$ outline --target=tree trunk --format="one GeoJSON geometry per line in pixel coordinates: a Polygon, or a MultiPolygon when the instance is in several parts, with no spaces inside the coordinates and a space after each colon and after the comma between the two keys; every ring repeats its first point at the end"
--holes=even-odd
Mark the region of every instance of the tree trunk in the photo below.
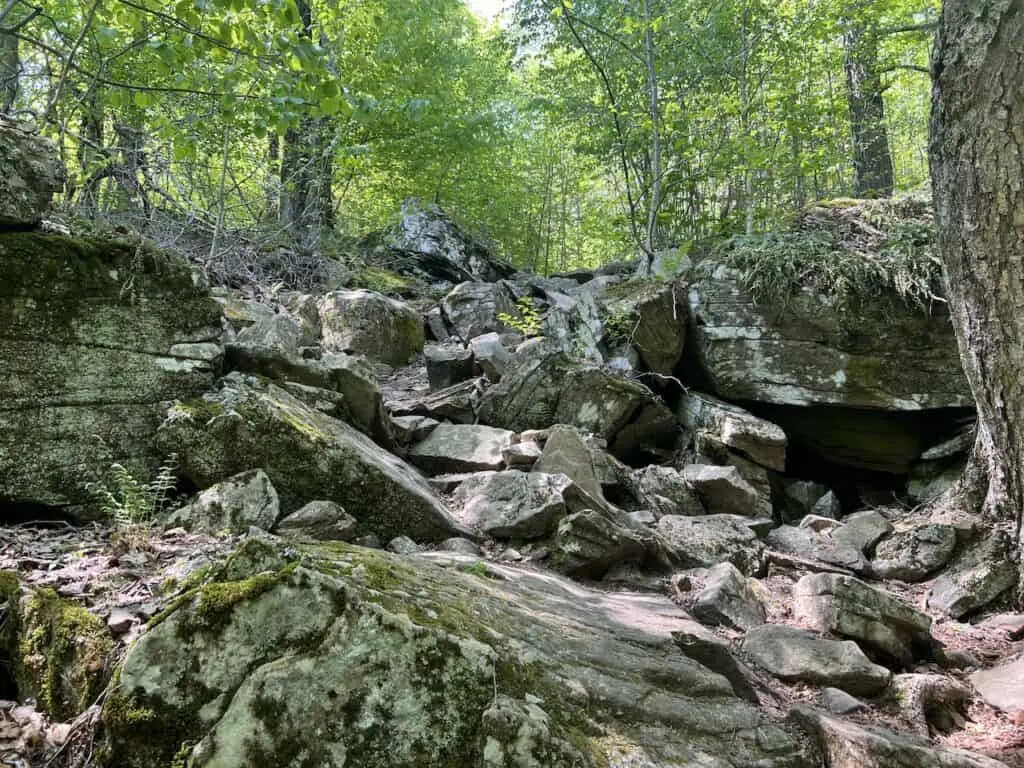
{"type": "Polygon", "coordinates": [[[894,176],[892,158],[885,124],[884,101],[877,60],[877,40],[853,22],[844,34],[844,60],[854,156],[854,194],[858,197],[870,198],[891,197],[894,191],[894,176]]]}
{"type": "MultiPolygon", "coordinates": [[[[281,194],[280,215],[281,223],[290,228],[296,240],[308,244],[316,242],[321,234],[333,227],[333,147],[331,126],[324,118],[308,118],[301,119],[299,127],[285,132],[281,166],[281,194]]],[[[312,39],[313,21],[311,0],[298,0],[297,5],[303,27],[301,36],[312,39]]]]}
{"type": "Polygon", "coordinates": [[[935,56],[930,150],[939,251],[946,269],[950,307],[964,367],[978,407],[978,435],[968,468],[951,498],[994,520],[1016,519],[1019,534],[1024,498],[1024,376],[1024,225],[1024,0],[993,0],[980,4],[972,0],[945,0],[935,56]]]}
{"type": "Polygon", "coordinates": [[[0,114],[11,114],[18,91],[20,68],[20,63],[17,37],[10,33],[0,32],[0,114]]]}

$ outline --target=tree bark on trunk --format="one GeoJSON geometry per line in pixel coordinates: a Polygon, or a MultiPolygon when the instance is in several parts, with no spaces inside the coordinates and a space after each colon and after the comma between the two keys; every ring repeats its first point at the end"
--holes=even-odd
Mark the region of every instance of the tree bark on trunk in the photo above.
{"type": "Polygon", "coordinates": [[[20,71],[20,62],[18,44],[18,38],[13,34],[0,31],[0,114],[11,114],[18,91],[20,71]]]}
{"type": "Polygon", "coordinates": [[[844,34],[844,61],[854,157],[854,196],[865,198],[891,197],[894,191],[894,175],[892,158],[885,123],[883,91],[877,62],[877,41],[873,35],[852,22],[844,34]]]}
{"type": "Polygon", "coordinates": [[[965,505],[993,520],[1016,520],[1018,537],[1024,500],[1024,258],[1024,0],[944,0],[935,57],[930,151],[939,251],[946,270],[950,308],[964,368],[978,407],[978,435],[967,470],[949,500],[965,505]]]}

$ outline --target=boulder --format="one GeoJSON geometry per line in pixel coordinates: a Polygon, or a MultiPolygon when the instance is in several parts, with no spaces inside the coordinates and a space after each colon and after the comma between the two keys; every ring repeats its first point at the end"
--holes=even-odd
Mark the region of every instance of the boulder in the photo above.
{"type": "MultiPolygon", "coordinates": [[[[543,336],[562,352],[591,363],[600,363],[605,359],[599,345],[605,329],[595,297],[590,293],[576,291],[570,296],[563,292],[540,287],[539,291],[544,297],[543,303],[547,308],[543,318],[543,336]]],[[[538,293],[537,280],[531,280],[530,293],[538,293]]]]}
{"type": "Polygon", "coordinates": [[[490,382],[499,382],[510,360],[510,356],[497,333],[491,332],[474,337],[468,342],[475,362],[490,382]]]}
{"type": "Polygon", "coordinates": [[[957,534],[954,526],[939,524],[926,524],[898,532],[880,542],[877,547],[871,564],[873,572],[880,578],[914,582],[921,581],[948,563],[955,551],[957,544],[957,534]]]}
{"type": "Polygon", "coordinates": [[[743,651],[755,664],[783,681],[809,683],[815,685],[832,685],[854,695],[875,695],[881,693],[889,683],[892,673],[886,668],[871,662],[855,642],[830,640],[818,637],[809,632],[784,625],[764,624],[748,630],[743,641],[743,651]]]}
{"type": "Polygon", "coordinates": [[[705,508],[701,498],[682,474],[674,468],[653,465],[633,472],[632,488],[640,504],[651,511],[657,517],[668,515],[697,516],[705,514],[705,508]]]}
{"type": "Polygon", "coordinates": [[[554,569],[577,578],[599,579],[614,566],[640,562],[647,555],[650,536],[616,521],[610,513],[594,510],[583,510],[564,517],[560,522],[551,545],[551,565],[554,569]]]}
{"type": "Polygon", "coordinates": [[[275,314],[258,318],[256,322],[241,329],[233,340],[240,344],[252,345],[260,347],[267,347],[281,353],[291,356],[299,357],[301,347],[314,345],[316,339],[300,320],[287,314],[275,314]]]}
{"type": "Polygon", "coordinates": [[[500,382],[489,388],[481,398],[478,411],[480,422],[518,432],[544,429],[555,423],[555,415],[564,377],[580,365],[542,338],[529,340],[521,345],[512,356],[508,367],[500,382]]]}
{"type": "Polygon", "coordinates": [[[753,516],[757,513],[759,497],[757,492],[742,476],[737,468],[700,465],[684,466],[683,475],[685,481],[701,499],[704,508],[708,513],[753,516]]]}
{"type": "Polygon", "coordinates": [[[392,416],[390,420],[395,437],[399,444],[406,446],[426,439],[433,430],[441,423],[437,420],[424,416],[410,415],[412,416],[392,416]]]}
{"type": "Polygon", "coordinates": [[[841,715],[864,711],[868,709],[867,705],[855,697],[837,688],[827,687],[821,690],[820,704],[831,713],[841,715]]]}
{"type": "Polygon", "coordinates": [[[653,278],[641,280],[628,280],[611,287],[598,297],[604,320],[605,331],[604,338],[606,344],[613,349],[628,344],[638,352],[647,370],[670,376],[682,357],[687,333],[686,291],[682,284],[653,278]]]}
{"type": "Polygon", "coordinates": [[[441,421],[448,421],[460,424],[472,424],[476,422],[477,403],[479,398],[480,380],[472,380],[453,385],[437,392],[423,395],[414,394],[398,400],[389,400],[386,405],[394,416],[422,416],[441,421]]]}
{"type": "Polygon", "coordinates": [[[749,581],[732,563],[726,562],[710,567],[704,579],[704,587],[697,595],[691,611],[696,618],[703,623],[714,626],[725,626],[744,631],[765,623],[766,619],[766,611],[763,602],[749,581]]]}
{"type": "Polygon", "coordinates": [[[670,765],[792,767],[803,760],[799,743],[736,694],[728,679],[680,652],[672,636],[694,624],[663,595],[598,592],[554,574],[488,563],[480,574],[473,556],[429,552],[410,558],[336,543],[329,549],[275,549],[272,542],[248,540],[226,565],[215,567],[208,583],[182,596],[130,649],[118,673],[119,683],[103,701],[104,738],[111,764],[131,768],[170,765],[177,755],[196,767],[245,768],[264,763],[395,767],[517,765],[563,768],[591,765],[670,765]]]}
{"type": "Polygon", "coordinates": [[[145,483],[166,456],[154,448],[154,438],[170,400],[195,398],[214,383],[222,359],[220,307],[194,284],[191,270],[183,261],[140,245],[96,239],[74,239],[31,232],[0,232],[0,442],[0,498],[8,502],[66,507],[68,513],[87,517],[91,497],[84,487],[118,461],[137,479],[145,483]]]}
{"type": "Polygon", "coordinates": [[[561,474],[528,473],[511,471],[480,473],[469,478],[456,489],[453,500],[462,510],[455,515],[468,527],[495,538],[533,539],[544,537],[552,531],[557,521],[566,514],[565,494],[571,485],[569,478],[561,474]]]}
{"type": "Polygon", "coordinates": [[[428,344],[424,349],[424,354],[431,391],[441,390],[458,383],[474,378],[473,352],[457,344],[428,344]]]}
{"type": "Polygon", "coordinates": [[[279,521],[274,531],[282,536],[327,541],[351,541],[357,534],[359,522],[339,505],[331,501],[319,500],[310,502],[279,521]]]}
{"type": "Polygon", "coordinates": [[[557,425],[551,429],[540,457],[533,467],[534,472],[553,474],[563,474],[569,477],[578,489],[584,493],[592,506],[599,509],[611,509],[611,505],[605,499],[596,468],[596,451],[588,445],[581,434],[575,428],[563,425],[557,425]]]}
{"type": "Polygon", "coordinates": [[[389,247],[402,253],[405,258],[413,257],[420,272],[430,279],[457,282],[472,280],[496,281],[512,275],[515,270],[509,265],[499,261],[489,254],[486,248],[466,235],[440,207],[410,198],[402,206],[399,221],[387,239],[389,247]]]}
{"type": "Polygon", "coordinates": [[[869,557],[873,552],[876,544],[893,530],[893,526],[885,517],[875,510],[864,510],[845,516],[841,524],[831,531],[831,535],[833,542],[840,547],[848,546],[869,557]]]}
{"type": "Polygon", "coordinates": [[[812,511],[820,500],[829,492],[828,486],[812,481],[779,478],[775,484],[775,506],[783,523],[799,523],[807,514],[817,514],[812,511]]]}
{"type": "Polygon", "coordinates": [[[31,227],[38,225],[50,207],[52,196],[61,189],[66,173],[61,163],[59,154],[52,142],[3,118],[0,118],[0,230],[31,227]]]}
{"type": "Polygon", "coordinates": [[[728,399],[790,405],[837,405],[893,411],[970,407],[973,401],[961,366],[955,336],[944,305],[934,304],[930,313],[904,303],[897,295],[873,297],[852,313],[808,289],[795,291],[782,306],[759,302],[743,286],[740,273],[717,258],[707,258],[694,268],[689,300],[696,354],[715,395],[728,399]]]}
{"type": "Polygon", "coordinates": [[[931,618],[903,602],[852,577],[825,573],[805,575],[793,587],[793,613],[795,618],[820,632],[830,632],[854,639],[865,646],[882,653],[901,664],[908,664],[921,655],[929,655],[932,643],[930,634],[931,618]]]}
{"type": "Polygon", "coordinates": [[[841,503],[834,491],[829,490],[814,503],[811,508],[810,514],[816,516],[834,519],[840,519],[842,512],[841,503]]]}
{"type": "Polygon", "coordinates": [[[542,448],[536,442],[527,442],[514,444],[503,449],[502,456],[507,466],[511,469],[522,469],[528,472],[542,456],[542,448]]]}
{"type": "Polygon", "coordinates": [[[502,451],[516,441],[516,435],[512,431],[477,425],[439,424],[425,440],[413,446],[409,454],[409,461],[430,475],[438,474],[497,470],[505,467],[502,451]]]}
{"type": "Polygon", "coordinates": [[[864,573],[868,567],[868,561],[860,550],[855,547],[837,544],[828,533],[839,527],[839,523],[830,519],[806,517],[800,527],[784,525],[771,530],[766,537],[767,544],[778,551],[803,558],[812,559],[848,572],[864,573]],[[828,521],[828,530],[815,530],[814,523],[818,520],[822,521],[822,526],[828,521]]]}
{"type": "Polygon", "coordinates": [[[969,680],[987,704],[1004,712],[1009,713],[1024,711],[1024,657],[971,673],[969,680]]]}
{"type": "Polygon", "coordinates": [[[928,599],[928,607],[946,614],[954,618],[960,618],[990,603],[1017,583],[1018,574],[1013,555],[1013,546],[1009,535],[1003,531],[995,530],[961,552],[947,570],[935,581],[928,599]]]}
{"type": "Polygon", "coordinates": [[[416,355],[423,351],[425,340],[424,324],[419,313],[404,303],[368,290],[332,291],[319,299],[318,308],[322,329],[322,346],[325,351],[362,354],[372,360],[395,366],[405,365],[416,355]]]}
{"type": "Polygon", "coordinates": [[[506,327],[499,316],[504,314],[516,316],[517,312],[512,293],[504,283],[489,283],[467,282],[456,286],[441,300],[441,309],[447,325],[461,341],[465,342],[487,333],[504,331],[506,327]]]}
{"type": "Polygon", "coordinates": [[[1003,762],[974,753],[935,746],[923,740],[878,727],[857,724],[848,719],[829,715],[806,705],[797,705],[791,712],[791,719],[807,731],[814,739],[824,758],[824,765],[834,768],[1008,768],[1003,762]]]}
{"type": "Polygon", "coordinates": [[[755,575],[761,573],[764,567],[764,546],[756,534],[748,525],[748,520],[735,515],[716,514],[695,518],[672,515],[663,516],[658,521],[656,529],[663,539],[668,556],[679,566],[685,568],[713,566],[723,562],[730,562],[746,575],[755,575]]]}
{"type": "Polygon", "coordinates": [[[731,450],[741,454],[762,467],[781,472],[785,470],[787,438],[785,432],[775,424],[759,418],[739,407],[693,390],[685,390],[681,396],[675,410],[678,420],[691,432],[703,432],[731,450]]]}
{"type": "Polygon", "coordinates": [[[902,718],[920,737],[929,738],[932,732],[949,733],[962,727],[968,720],[968,707],[972,700],[972,692],[963,684],[943,674],[908,673],[894,676],[891,683],[892,693],[902,718]]]}
{"type": "Polygon", "coordinates": [[[282,511],[288,515],[312,499],[336,501],[359,520],[361,534],[372,532],[385,539],[404,533],[419,540],[439,540],[465,532],[446,511],[426,481],[414,469],[380,447],[351,426],[317,412],[272,383],[234,373],[221,380],[219,389],[199,399],[172,406],[160,433],[161,446],[180,455],[182,474],[201,489],[255,465],[263,468],[279,493],[282,511]]]}
{"type": "Polygon", "coordinates": [[[239,474],[218,483],[201,492],[193,501],[169,514],[164,521],[164,528],[182,527],[187,530],[211,533],[246,533],[251,526],[269,531],[275,524],[280,514],[278,495],[266,473],[261,468],[239,474]]]}

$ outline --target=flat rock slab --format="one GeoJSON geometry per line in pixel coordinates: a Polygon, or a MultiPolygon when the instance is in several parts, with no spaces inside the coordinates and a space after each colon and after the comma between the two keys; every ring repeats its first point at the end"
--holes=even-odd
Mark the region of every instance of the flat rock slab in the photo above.
{"type": "Polygon", "coordinates": [[[413,464],[429,474],[438,474],[498,470],[504,467],[503,450],[516,442],[516,434],[508,430],[476,425],[439,424],[426,439],[413,447],[408,458],[413,464]]]}
{"type": "Polygon", "coordinates": [[[782,680],[789,682],[803,682],[820,685],[831,685],[854,695],[873,695],[881,693],[887,686],[891,677],[890,670],[870,661],[855,642],[830,640],[818,637],[809,632],[784,625],[765,624],[748,630],[743,642],[743,651],[760,667],[782,680]]]}
{"type": "Polygon", "coordinates": [[[724,562],[730,562],[746,575],[760,574],[764,564],[764,546],[755,533],[748,525],[749,519],[734,515],[712,515],[693,518],[667,514],[658,521],[657,530],[663,537],[668,555],[681,567],[708,567],[724,562]]]}
{"type": "Polygon", "coordinates": [[[1015,661],[985,670],[977,671],[970,676],[970,681],[988,704],[1005,712],[1024,711],[1024,656],[1015,661]]]}

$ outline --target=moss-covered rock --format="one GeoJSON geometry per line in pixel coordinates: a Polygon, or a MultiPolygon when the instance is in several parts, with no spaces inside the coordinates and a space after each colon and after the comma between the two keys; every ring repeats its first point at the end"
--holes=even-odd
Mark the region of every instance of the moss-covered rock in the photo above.
{"type": "Polygon", "coordinates": [[[671,635],[693,625],[663,597],[600,594],[553,576],[489,565],[484,576],[441,565],[472,564],[472,557],[404,558],[342,544],[320,545],[298,552],[270,539],[249,539],[207,585],[186,594],[154,622],[129,653],[103,709],[107,738],[105,765],[140,768],[172,763],[196,767],[329,766],[352,768],[574,767],[730,765],[799,766],[797,743],[733,694],[729,681],[680,653],[671,635]]]}
{"type": "Polygon", "coordinates": [[[418,312],[404,303],[367,290],[335,291],[325,295],[317,302],[322,331],[322,344],[325,350],[332,352],[358,353],[376,361],[398,366],[407,364],[413,356],[423,351],[425,336],[423,320],[418,312]]]}
{"type": "Polygon", "coordinates": [[[219,390],[200,399],[173,406],[159,436],[166,451],[179,454],[182,473],[200,488],[206,488],[223,479],[259,466],[264,470],[278,492],[282,514],[290,514],[311,500],[331,500],[340,504],[359,521],[361,532],[373,532],[385,540],[403,534],[418,540],[438,540],[465,533],[443,507],[435,493],[417,471],[350,426],[313,409],[274,384],[235,372],[222,379],[219,390]]]}
{"type": "Polygon", "coordinates": [[[81,504],[89,500],[83,486],[93,473],[116,461],[126,463],[134,474],[144,478],[162,459],[152,452],[152,438],[165,412],[165,401],[196,396],[211,385],[220,359],[220,314],[217,305],[194,285],[189,267],[178,259],[155,252],[142,244],[66,237],[29,232],[0,233],[0,365],[0,499],[52,505],[81,504]]]}
{"type": "Polygon", "coordinates": [[[671,376],[682,355],[685,344],[687,328],[686,296],[683,284],[655,279],[633,279],[612,286],[598,297],[604,323],[606,344],[614,350],[627,346],[634,348],[648,370],[671,376]]]}
{"type": "Polygon", "coordinates": [[[15,623],[18,635],[18,645],[14,661],[16,682],[20,696],[36,699],[40,708],[57,721],[70,721],[93,703],[106,682],[113,641],[104,622],[81,605],[61,598],[52,589],[36,589],[23,595],[18,606],[15,623]]]}
{"type": "Polygon", "coordinates": [[[49,207],[53,194],[58,191],[64,179],[65,173],[56,148],[50,141],[20,128],[4,120],[0,120],[0,228],[34,225],[40,221],[49,207]]]}

